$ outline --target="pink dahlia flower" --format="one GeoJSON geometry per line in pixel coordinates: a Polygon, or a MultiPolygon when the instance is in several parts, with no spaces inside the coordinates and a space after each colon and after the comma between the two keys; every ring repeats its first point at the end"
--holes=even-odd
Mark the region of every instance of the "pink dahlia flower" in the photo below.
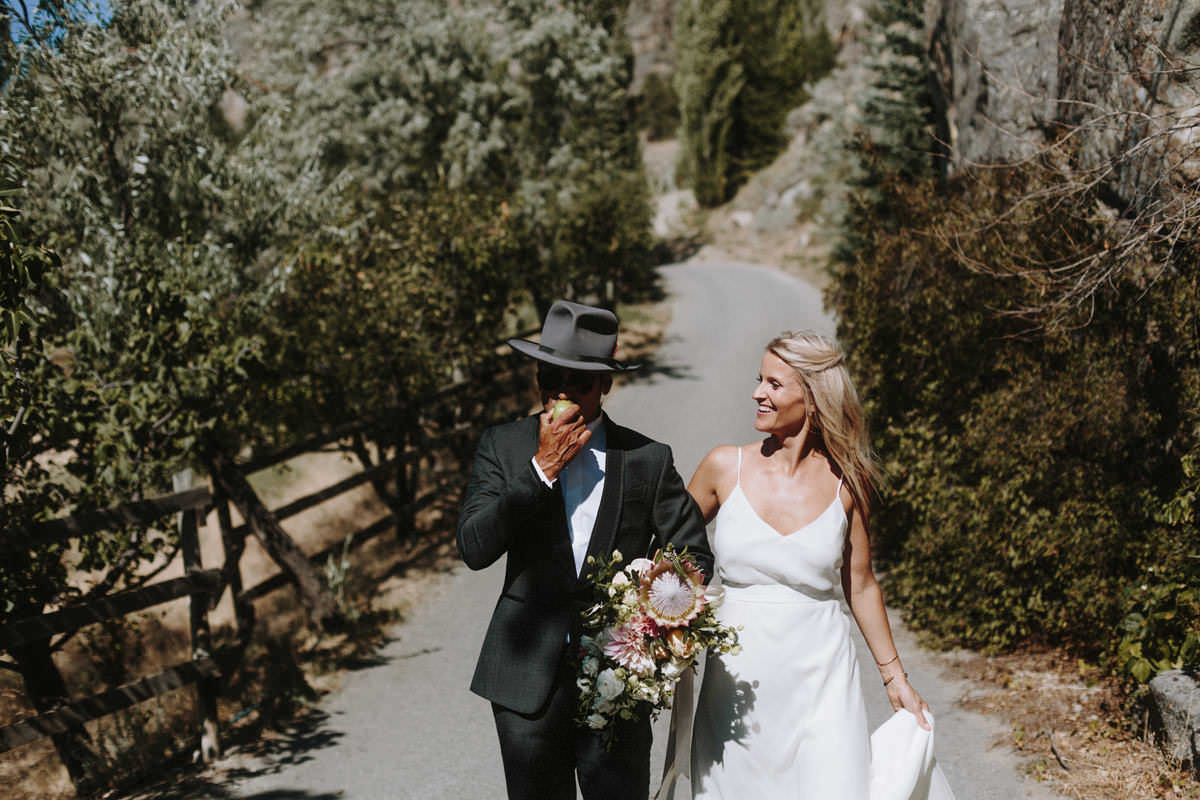
{"type": "Polygon", "coordinates": [[[646,646],[642,625],[635,621],[617,626],[609,630],[604,647],[604,653],[622,666],[638,674],[651,674],[654,669],[654,662],[650,653],[646,646]]]}

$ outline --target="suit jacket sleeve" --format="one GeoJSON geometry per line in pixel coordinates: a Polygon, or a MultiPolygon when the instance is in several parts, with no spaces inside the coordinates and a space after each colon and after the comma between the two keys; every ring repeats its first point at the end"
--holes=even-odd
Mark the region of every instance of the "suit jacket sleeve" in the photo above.
{"type": "Polygon", "coordinates": [[[477,449],[457,526],[456,539],[461,557],[470,568],[476,570],[488,567],[509,550],[524,523],[545,508],[553,493],[538,477],[528,457],[514,456],[512,451],[523,452],[525,448],[506,447],[496,442],[500,435],[496,427],[484,432],[477,449]]]}
{"type": "Polygon", "coordinates": [[[706,582],[712,578],[714,559],[709,547],[703,516],[676,469],[668,447],[657,485],[657,491],[653,508],[653,520],[660,540],[672,544],[678,553],[686,549],[694,558],[704,573],[706,582]]]}

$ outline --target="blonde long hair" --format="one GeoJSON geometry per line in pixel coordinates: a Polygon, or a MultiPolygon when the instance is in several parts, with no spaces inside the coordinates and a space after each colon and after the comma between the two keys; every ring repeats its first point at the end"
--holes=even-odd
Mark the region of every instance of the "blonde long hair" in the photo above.
{"type": "Polygon", "coordinates": [[[837,342],[809,331],[785,331],[770,341],[765,348],[793,368],[804,386],[811,415],[810,429],[821,441],[828,456],[840,471],[861,513],[865,516],[869,513],[871,492],[879,478],[878,463],[870,447],[865,415],[845,363],[844,354],[837,342]]]}

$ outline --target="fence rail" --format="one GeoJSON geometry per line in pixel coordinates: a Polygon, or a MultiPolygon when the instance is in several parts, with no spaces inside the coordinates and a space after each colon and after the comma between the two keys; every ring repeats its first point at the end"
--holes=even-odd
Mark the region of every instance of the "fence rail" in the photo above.
{"type": "Polygon", "coordinates": [[[53,711],[0,729],[0,753],[43,737],[68,733],[81,727],[85,723],[186,686],[207,677],[220,677],[216,665],[210,658],[201,658],[181,664],[156,674],[92,696],[88,698],[65,704],[53,711]]]}
{"type": "Polygon", "coordinates": [[[234,602],[237,640],[244,646],[254,634],[254,601],[285,585],[295,586],[315,623],[336,625],[337,611],[317,564],[348,545],[356,548],[384,532],[410,533],[415,516],[460,483],[473,437],[486,425],[525,412],[495,403],[496,396],[519,397],[528,380],[519,359],[508,358],[492,370],[472,376],[432,394],[421,410],[390,409],[369,419],[346,423],[287,447],[239,461],[217,456],[208,463],[212,487],[190,488],[190,475],[177,484],[176,493],[0,531],[0,557],[118,528],[155,526],[174,513],[185,575],[93,598],[37,616],[0,623],[0,649],[15,655],[18,664],[36,654],[53,670],[48,641],[56,635],[70,636],[82,628],[180,599],[188,598],[191,659],[163,671],[81,699],[35,697],[37,715],[0,728],[0,753],[47,736],[53,738],[59,755],[78,786],[89,771],[79,753],[90,753],[84,723],[193,684],[196,688],[202,755],[206,760],[220,756],[217,707],[223,675],[213,654],[208,614],[228,588],[234,602]],[[371,485],[389,512],[317,553],[306,554],[279,523],[365,485],[371,485]],[[355,455],[362,466],[358,472],[272,510],[262,502],[246,477],[311,452],[327,452],[331,447],[355,455]],[[281,569],[252,587],[243,586],[240,565],[248,535],[256,537],[281,569]],[[201,565],[198,530],[213,511],[224,552],[219,565],[201,565]],[[237,508],[244,522],[235,526],[231,509],[237,508]],[[434,457],[448,450],[450,458],[434,457]]]}
{"type": "Polygon", "coordinates": [[[0,535],[0,555],[7,555],[13,552],[26,552],[35,547],[48,545],[95,532],[136,525],[145,526],[153,524],[172,512],[200,509],[211,503],[212,496],[207,488],[198,488],[172,495],[124,504],[110,509],[86,511],[67,517],[34,524],[9,528],[0,535]]]}
{"type": "Polygon", "coordinates": [[[222,572],[216,568],[197,572],[183,577],[151,584],[137,589],[100,597],[89,602],[31,618],[10,622],[0,626],[0,649],[11,650],[23,644],[58,634],[69,634],[87,625],[119,617],[193,594],[202,594],[214,598],[219,595],[222,587],[222,572]]]}

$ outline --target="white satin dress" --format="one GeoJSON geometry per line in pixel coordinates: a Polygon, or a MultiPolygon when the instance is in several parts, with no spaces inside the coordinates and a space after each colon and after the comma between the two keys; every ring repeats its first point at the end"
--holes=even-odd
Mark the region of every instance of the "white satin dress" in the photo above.
{"type": "Polygon", "coordinates": [[[954,800],[934,761],[932,734],[920,729],[911,713],[901,710],[870,736],[850,620],[839,603],[842,556],[848,521],[838,491],[824,511],[805,527],[783,536],[758,516],[740,487],[741,453],[739,449],[738,483],[717,514],[711,543],[725,595],[717,614],[724,624],[739,626],[740,653],[734,656],[709,653],[692,730],[691,783],[694,800],[773,800],[954,800]]]}

